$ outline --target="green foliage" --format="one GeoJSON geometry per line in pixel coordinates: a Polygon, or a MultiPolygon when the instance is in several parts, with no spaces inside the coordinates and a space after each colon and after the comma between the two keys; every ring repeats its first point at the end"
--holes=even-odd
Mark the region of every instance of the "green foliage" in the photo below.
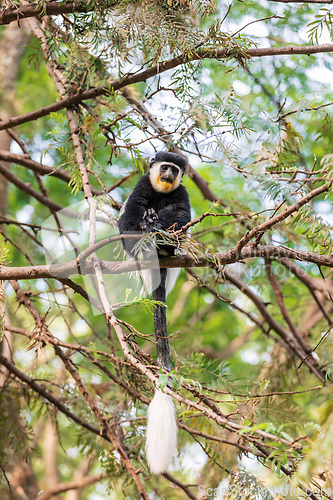
{"type": "Polygon", "coordinates": [[[333,39],[333,33],[332,29],[333,19],[332,9],[321,8],[318,14],[314,16],[315,20],[308,24],[308,31],[310,43],[314,44],[314,43],[318,44],[320,36],[323,34],[323,30],[326,28],[330,36],[331,40],[333,39]]]}
{"type": "MultiPolygon", "coordinates": [[[[172,474],[182,483],[218,489],[220,483],[229,488],[225,498],[272,499],[269,487],[287,472],[294,475],[294,484],[316,482],[332,464],[332,411],[330,388],[315,388],[319,382],[276,331],[244,290],[227,282],[223,259],[215,255],[233,249],[246,233],[284,210],[313,189],[332,180],[333,165],[332,90],[314,78],[319,59],[313,55],[248,58],[247,49],[264,46],[306,45],[305,29],[311,43],[320,43],[322,31],[332,36],[332,10],[306,4],[235,2],[152,0],[142,2],[103,0],[87,4],[88,12],[72,12],[43,23],[48,62],[61,75],[64,97],[97,87],[108,89],[110,93],[74,106],[77,142],[74,148],[65,109],[16,128],[32,160],[66,170],[71,178],[69,185],[52,176],[37,175],[20,165],[11,165],[12,174],[64,207],[83,200],[83,185],[75,149],[80,147],[93,186],[119,208],[148,166],[148,157],[161,148],[181,148],[198,176],[185,176],[183,182],[190,194],[194,218],[209,213],[192,227],[190,234],[176,237],[167,232],[146,235],[137,245],[138,252],[165,244],[183,247],[194,260],[204,258],[208,268],[194,269],[200,280],[183,272],[168,300],[167,311],[173,370],[169,375],[157,371],[149,356],[155,356],[152,310],[156,303],[150,298],[131,298],[132,289],[125,288],[121,304],[113,304],[131,354],[149,370],[156,370],[160,389],[169,384],[175,391],[206,410],[206,415],[190,405],[177,407],[179,420],[196,433],[180,433],[179,456],[174,460],[172,474]],[[114,92],[111,83],[152,68],[159,72],[165,61],[182,56],[184,64],[114,92]],[[255,472],[248,469],[244,455],[254,455],[255,472]],[[207,414],[229,419],[223,426],[207,414]],[[197,465],[198,450],[206,455],[197,465]],[[218,59],[216,50],[223,50],[223,59],[218,59]],[[222,437],[226,444],[208,438],[222,437]],[[231,423],[240,425],[236,432],[231,423]]],[[[106,423],[117,435],[150,495],[155,498],[185,498],[186,492],[148,474],[144,449],[147,404],[154,390],[147,377],[125,356],[115,332],[65,280],[20,280],[20,285],[41,319],[36,325],[30,309],[17,302],[9,285],[7,301],[11,324],[19,333],[14,332],[14,365],[35,379],[81,420],[98,428],[102,427],[78,386],[61,364],[44,333],[45,324],[73,364],[106,423]],[[28,346],[25,332],[31,332],[28,346]]],[[[100,484],[82,492],[82,499],[137,497],[136,487],[112,446],[102,434],[97,436],[78,424],[73,425],[42,398],[21,387],[11,377],[0,391],[0,466],[6,468],[12,453],[28,455],[44,488],[43,442],[37,432],[35,448],[29,440],[30,426],[39,431],[50,414],[59,438],[56,453],[60,482],[70,481],[84,458],[89,462],[88,473],[105,472],[108,493],[101,493],[100,484]],[[20,423],[10,415],[14,405],[22,409],[20,423]]],[[[290,323],[279,306],[281,297],[294,326],[319,358],[318,366],[330,383],[332,368],[331,333],[317,299],[331,317],[331,269],[294,260],[313,286],[321,281],[315,294],[275,257],[271,264],[281,295],[271,287],[264,258],[259,253],[256,258],[239,260],[227,267],[258,299],[267,312],[296,343],[290,323]]],[[[270,229],[259,232],[244,250],[253,251],[267,245],[329,256],[332,252],[331,189],[270,229]]],[[[50,211],[36,199],[10,183],[8,216],[21,224],[0,221],[4,242],[0,252],[0,264],[19,266],[45,264],[39,229],[50,211]]],[[[18,114],[30,112],[55,102],[60,96],[47,70],[41,44],[34,38],[29,41],[19,68],[15,101],[18,114]]],[[[106,247],[101,258],[112,261],[119,250],[106,247]]],[[[84,277],[69,276],[85,290],[84,277]]],[[[329,55],[321,54],[323,64],[330,68],[329,55]]],[[[45,2],[40,2],[41,18],[45,15],[45,2]]]]}
{"type": "Polygon", "coordinates": [[[293,480],[293,484],[297,484],[297,480],[307,481],[318,472],[318,465],[324,463],[329,465],[332,461],[332,438],[333,422],[332,407],[330,410],[326,410],[327,414],[325,421],[319,430],[317,435],[314,440],[308,448],[305,457],[300,464],[293,480]]]}
{"type": "Polygon", "coordinates": [[[237,474],[233,475],[230,482],[228,486],[228,490],[227,495],[228,500],[237,500],[235,499],[245,500],[254,498],[258,497],[258,496],[264,500],[272,500],[274,498],[262,482],[257,479],[254,475],[249,473],[246,471],[239,471],[237,474]]]}
{"type": "Polygon", "coordinates": [[[2,265],[6,265],[4,264],[8,263],[8,258],[9,250],[2,242],[0,249],[0,264],[2,265]]]}

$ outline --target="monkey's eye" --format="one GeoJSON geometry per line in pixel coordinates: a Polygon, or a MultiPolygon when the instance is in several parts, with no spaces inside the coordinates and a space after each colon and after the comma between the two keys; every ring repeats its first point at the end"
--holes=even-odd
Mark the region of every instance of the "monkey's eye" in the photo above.
{"type": "Polygon", "coordinates": [[[177,176],[179,172],[178,168],[174,167],[173,166],[172,171],[173,175],[176,177],[177,176]]]}

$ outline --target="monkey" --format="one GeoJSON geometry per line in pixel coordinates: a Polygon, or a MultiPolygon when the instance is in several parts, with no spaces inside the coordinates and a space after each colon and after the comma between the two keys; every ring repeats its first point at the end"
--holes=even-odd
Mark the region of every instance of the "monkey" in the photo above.
{"type": "MultiPolygon", "coordinates": [[[[185,188],[181,183],[186,167],[186,160],[178,154],[167,152],[159,152],[150,161],[150,171],[140,179],[124,204],[119,216],[118,225],[120,234],[137,233],[152,233],[158,231],[179,230],[191,220],[191,208],[188,194],[185,188]]],[[[172,397],[157,389],[154,397],[148,408],[148,420],[146,436],[146,453],[149,466],[152,473],[157,474],[164,472],[168,466],[176,448],[177,440],[177,429],[174,406],[172,397]]],[[[165,307],[155,303],[154,308],[154,325],[156,340],[157,362],[159,366],[169,372],[171,371],[165,307]]],[[[153,283],[153,300],[161,302],[165,304],[167,281],[175,280],[175,270],[163,268],[151,271],[153,283]]],[[[175,246],[163,243],[156,248],[159,257],[175,256],[175,246]]],[[[135,246],[139,240],[133,238],[124,240],[124,248],[130,256],[135,257],[135,246]]]]}

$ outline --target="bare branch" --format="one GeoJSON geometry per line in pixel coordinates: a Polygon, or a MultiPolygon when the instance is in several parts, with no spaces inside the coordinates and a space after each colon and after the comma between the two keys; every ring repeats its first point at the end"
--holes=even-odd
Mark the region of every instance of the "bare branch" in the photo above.
{"type": "MultiPolygon", "coordinates": [[[[180,256],[161,259],[158,264],[153,264],[148,261],[140,263],[140,269],[152,269],[158,267],[168,268],[207,267],[215,267],[217,260],[221,266],[226,265],[256,257],[264,257],[279,259],[284,257],[301,261],[314,263],[321,266],[333,267],[333,255],[326,256],[304,251],[290,249],[281,246],[267,245],[259,247],[246,247],[241,250],[237,256],[229,250],[225,252],[221,252],[203,257],[195,259],[189,256],[180,256]]],[[[63,278],[75,274],[84,274],[93,272],[93,266],[90,261],[80,262],[79,270],[76,259],[63,264],[31,266],[13,267],[0,265],[0,280],[11,279],[63,278]]],[[[127,261],[101,261],[103,273],[110,274],[119,274],[138,270],[136,261],[132,259],[127,261]]]]}
{"type": "Polygon", "coordinates": [[[289,347],[292,352],[305,362],[309,369],[324,385],[328,385],[326,378],[326,374],[319,369],[317,359],[312,356],[307,358],[307,354],[301,346],[297,343],[294,340],[291,336],[274,318],[269,312],[263,300],[251,289],[236,276],[228,271],[224,271],[225,277],[248,297],[256,306],[268,324],[284,341],[289,347]]]}
{"type": "Polygon", "coordinates": [[[246,453],[250,453],[256,456],[263,457],[267,456],[261,452],[256,452],[250,448],[243,445],[235,441],[230,440],[222,438],[218,436],[211,435],[201,431],[189,427],[184,424],[179,422],[178,425],[181,429],[185,430],[192,435],[200,436],[206,439],[211,440],[232,446],[236,447],[241,451],[246,453]]]}
{"type": "MultiPolygon", "coordinates": [[[[115,80],[107,86],[101,86],[89,89],[77,94],[64,98],[57,102],[34,111],[0,122],[0,130],[4,130],[31,121],[35,120],[56,111],[73,106],[85,100],[92,99],[102,95],[108,95],[129,85],[140,82],[144,82],[157,75],[165,72],[189,61],[201,60],[206,58],[211,59],[223,59],[229,56],[227,49],[207,51],[197,51],[162,62],[144,71],[126,76],[121,79],[115,80]]],[[[324,45],[302,46],[276,47],[249,49],[245,54],[250,57],[259,57],[289,55],[313,54],[333,51],[333,44],[322,44],[324,45]]]]}
{"type": "Polygon", "coordinates": [[[100,481],[107,476],[101,473],[100,474],[96,474],[84,477],[77,479],[64,483],[60,483],[55,485],[39,494],[35,500],[49,500],[54,496],[72,489],[81,489],[100,481]]]}
{"type": "MultiPolygon", "coordinates": [[[[285,119],[286,117],[297,113],[308,111],[314,111],[328,107],[333,105],[333,102],[331,102],[325,104],[311,107],[302,109],[293,110],[289,112],[287,112],[278,116],[277,121],[281,121],[285,119]]],[[[332,2],[333,4],[333,0],[332,0],[332,2]]]]}
{"type": "MultiPolygon", "coordinates": [[[[0,173],[9,181],[21,190],[30,196],[31,196],[47,207],[52,211],[58,211],[63,209],[63,207],[42,194],[38,191],[33,188],[27,183],[26,183],[14,175],[8,167],[6,167],[4,163],[0,162],[0,173]]],[[[77,214],[74,216],[77,217],[77,214]]]]}
{"type": "Polygon", "coordinates": [[[332,320],[325,308],[324,304],[320,300],[317,294],[317,290],[320,290],[322,292],[328,292],[322,288],[318,287],[318,283],[301,268],[289,259],[285,258],[281,258],[281,263],[295,275],[302,283],[306,285],[318,306],[327,320],[330,327],[332,324],[332,320]]]}
{"type": "Polygon", "coordinates": [[[266,258],[265,262],[268,278],[270,282],[278,304],[281,311],[282,315],[289,327],[292,333],[307,354],[311,353],[311,348],[307,344],[302,334],[296,327],[291,318],[289,314],[283,298],[283,295],[272,269],[271,261],[266,258]]]}
{"type": "Polygon", "coordinates": [[[88,12],[93,9],[93,5],[88,2],[90,1],[83,0],[65,3],[54,1],[45,2],[45,4],[41,5],[37,2],[31,4],[21,5],[22,6],[12,5],[4,9],[0,15],[0,25],[8,24],[12,22],[31,17],[38,17],[42,14],[51,15],[56,15],[75,12],[88,12]]]}
{"type": "Polygon", "coordinates": [[[194,495],[189,488],[190,487],[183,484],[183,483],[169,473],[164,471],[163,476],[175,485],[182,489],[187,495],[187,496],[193,500],[197,500],[197,496],[194,495]]]}
{"type": "Polygon", "coordinates": [[[101,435],[101,430],[98,428],[85,421],[69,410],[67,408],[63,402],[57,398],[49,391],[46,388],[39,384],[32,378],[28,376],[22,372],[12,363],[4,356],[0,352],[0,363],[7,368],[9,372],[27,385],[44,399],[51,403],[69,418],[81,426],[92,432],[97,435],[101,435]]]}
{"type": "Polygon", "coordinates": [[[231,252],[235,252],[237,254],[249,241],[255,237],[271,228],[285,219],[295,212],[297,212],[300,208],[319,195],[329,190],[330,186],[331,186],[333,181],[330,181],[315,189],[311,191],[307,194],[297,200],[294,204],[290,206],[281,213],[269,218],[263,223],[257,226],[246,233],[239,241],[236,246],[231,252]]]}
{"type": "MultiPolygon", "coordinates": [[[[0,150],[0,160],[4,161],[18,164],[23,166],[41,175],[49,175],[60,179],[68,183],[71,181],[71,177],[67,172],[60,168],[53,168],[37,162],[25,156],[17,154],[12,153],[8,151],[0,150]]],[[[102,192],[92,187],[92,191],[94,195],[98,195],[102,193],[102,192]]]]}

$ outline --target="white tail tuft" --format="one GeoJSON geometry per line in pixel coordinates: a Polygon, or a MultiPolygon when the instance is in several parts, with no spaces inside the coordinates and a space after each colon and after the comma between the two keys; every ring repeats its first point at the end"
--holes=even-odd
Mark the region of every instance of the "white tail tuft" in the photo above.
{"type": "Polygon", "coordinates": [[[160,474],[166,470],[176,449],[177,441],[177,428],[174,405],[172,397],[156,389],[155,395],[148,408],[148,421],[146,435],[146,454],[150,470],[154,474],[160,474]]]}
{"type": "Polygon", "coordinates": [[[140,270],[140,275],[143,282],[143,285],[141,290],[140,297],[144,297],[147,295],[151,295],[153,290],[152,289],[152,275],[151,270],[140,270]]]}
{"type": "Polygon", "coordinates": [[[166,295],[168,295],[170,293],[174,286],[180,272],[180,268],[170,268],[167,270],[166,289],[166,295]]]}
{"type": "MultiPolygon", "coordinates": [[[[142,290],[141,291],[140,296],[143,297],[147,295],[151,295],[153,291],[153,282],[152,277],[151,270],[140,270],[140,275],[143,282],[142,290]]],[[[170,293],[174,286],[180,272],[180,268],[170,268],[167,270],[166,289],[166,296],[170,293]]]]}

